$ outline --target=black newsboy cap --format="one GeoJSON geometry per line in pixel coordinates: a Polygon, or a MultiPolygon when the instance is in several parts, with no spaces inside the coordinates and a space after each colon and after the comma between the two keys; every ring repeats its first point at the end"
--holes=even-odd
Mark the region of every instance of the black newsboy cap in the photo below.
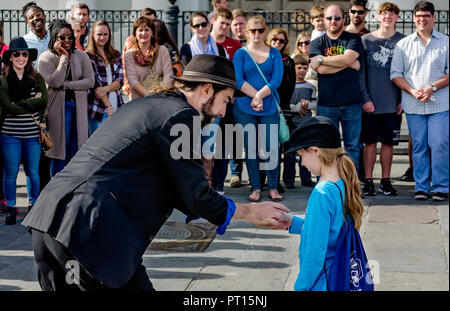
{"type": "Polygon", "coordinates": [[[304,149],[314,146],[321,148],[337,148],[341,147],[341,142],[339,130],[332,120],[323,116],[315,116],[307,119],[303,122],[294,130],[292,132],[290,136],[290,148],[285,152],[290,153],[296,153],[297,150],[304,149]]]}

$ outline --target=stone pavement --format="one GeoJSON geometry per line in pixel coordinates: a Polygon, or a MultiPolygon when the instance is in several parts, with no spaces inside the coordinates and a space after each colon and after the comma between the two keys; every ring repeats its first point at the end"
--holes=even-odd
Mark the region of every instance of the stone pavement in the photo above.
{"type": "MultiPolygon", "coordinates": [[[[373,272],[378,281],[374,288],[379,291],[449,291],[449,276],[448,203],[418,202],[413,199],[414,183],[400,182],[399,178],[407,168],[407,156],[395,155],[392,174],[394,186],[400,191],[397,197],[386,197],[381,195],[371,198],[364,199],[365,215],[361,231],[368,259],[376,263],[373,272]]],[[[201,290],[224,291],[292,291],[298,272],[298,254],[299,236],[289,234],[285,231],[275,231],[259,228],[242,221],[233,221],[224,236],[216,236],[205,252],[185,251],[147,251],[144,256],[144,264],[156,290],[197,291],[201,290]]],[[[37,282],[30,236],[22,225],[7,226],[3,225],[4,215],[0,215],[0,290],[8,291],[27,290],[41,290],[37,282]]],[[[304,215],[310,188],[301,187],[297,180],[297,189],[285,191],[283,203],[296,215],[304,215]]],[[[22,170],[18,180],[18,205],[21,211],[21,217],[26,214],[26,191],[24,174],[22,170]]],[[[250,191],[248,187],[233,189],[226,187],[226,195],[233,199],[245,201],[250,191]]],[[[181,223],[184,219],[184,215],[175,211],[168,221],[181,223]]],[[[375,170],[375,182],[377,187],[380,177],[380,167],[377,163],[375,170]]],[[[262,195],[262,199],[268,200],[266,190],[262,195]]],[[[164,237],[156,236],[159,242],[164,242],[164,237]]],[[[197,220],[196,223],[205,223],[205,220],[197,220]]]]}

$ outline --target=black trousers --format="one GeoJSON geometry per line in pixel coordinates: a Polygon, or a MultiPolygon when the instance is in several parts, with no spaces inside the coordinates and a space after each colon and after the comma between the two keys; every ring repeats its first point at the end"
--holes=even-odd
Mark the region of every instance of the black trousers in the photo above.
{"type": "Polygon", "coordinates": [[[121,290],[127,290],[132,291],[136,290],[149,291],[155,291],[147,275],[145,266],[141,265],[139,266],[129,282],[122,287],[118,288],[109,288],[96,279],[87,271],[83,267],[65,246],[54,239],[47,233],[43,233],[37,230],[31,229],[32,239],[32,245],[38,270],[38,281],[43,291],[98,291],[121,290]]]}

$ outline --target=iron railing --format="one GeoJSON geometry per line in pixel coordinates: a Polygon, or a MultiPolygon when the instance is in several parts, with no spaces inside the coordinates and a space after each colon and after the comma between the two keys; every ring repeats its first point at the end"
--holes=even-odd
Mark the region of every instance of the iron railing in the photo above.
{"type": "MultiPolygon", "coordinates": [[[[131,34],[133,22],[139,17],[140,11],[134,10],[92,10],[90,13],[90,24],[99,19],[104,19],[110,24],[116,49],[121,50],[126,38],[131,34]]],[[[295,41],[296,36],[303,31],[312,32],[312,27],[309,21],[309,13],[301,11],[253,11],[248,14],[253,15],[259,14],[264,17],[269,28],[278,27],[282,27],[288,31],[291,42],[295,41]]],[[[28,32],[28,27],[22,14],[19,10],[0,10],[0,19],[3,23],[4,29],[4,40],[7,44],[10,39],[16,36],[22,36],[28,32]]],[[[178,32],[176,37],[179,47],[191,38],[191,33],[189,23],[189,19],[193,11],[183,11],[178,14],[177,18],[178,24],[176,28],[178,32]]],[[[415,31],[415,25],[413,19],[413,11],[404,10],[400,12],[400,16],[396,24],[397,30],[407,35],[415,31]]],[[[449,11],[436,11],[436,21],[435,28],[439,31],[445,34],[449,35],[449,11]]],[[[47,10],[45,13],[47,22],[57,18],[62,19],[67,17],[69,10],[47,10]]],[[[370,11],[366,18],[366,27],[370,30],[376,30],[379,26],[376,11],[370,11]]],[[[165,19],[164,12],[161,10],[157,12],[157,17],[161,19],[165,19]]]]}

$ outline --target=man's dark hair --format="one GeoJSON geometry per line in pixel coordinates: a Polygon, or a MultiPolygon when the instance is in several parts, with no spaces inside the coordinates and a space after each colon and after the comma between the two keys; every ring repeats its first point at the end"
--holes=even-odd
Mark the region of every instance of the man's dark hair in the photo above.
{"type": "Polygon", "coordinates": [[[350,3],[350,8],[354,6],[361,6],[366,10],[367,10],[366,6],[367,4],[367,0],[351,0],[350,3]]]}
{"type": "Polygon", "coordinates": [[[435,10],[433,3],[426,1],[421,1],[417,3],[414,8],[414,15],[419,11],[430,12],[432,16],[433,14],[434,16],[435,10]]]}
{"type": "Polygon", "coordinates": [[[44,14],[44,10],[40,7],[34,2],[29,2],[23,6],[21,10],[22,14],[26,21],[26,14],[30,8],[35,8],[39,10],[44,14]]]}
{"type": "Polygon", "coordinates": [[[142,11],[141,9],[140,16],[147,16],[154,15],[156,19],[157,15],[157,12],[153,9],[149,8],[144,8],[142,11]]]}
{"type": "MultiPolygon", "coordinates": [[[[51,52],[55,54],[59,54],[54,50],[54,46],[58,39],[57,37],[59,33],[62,28],[69,28],[73,36],[74,34],[73,30],[71,26],[71,25],[64,20],[58,19],[52,21],[49,25],[50,40],[49,41],[48,47],[51,52]]],[[[72,40],[71,51],[75,51],[75,41],[77,40],[72,40]]]]}

